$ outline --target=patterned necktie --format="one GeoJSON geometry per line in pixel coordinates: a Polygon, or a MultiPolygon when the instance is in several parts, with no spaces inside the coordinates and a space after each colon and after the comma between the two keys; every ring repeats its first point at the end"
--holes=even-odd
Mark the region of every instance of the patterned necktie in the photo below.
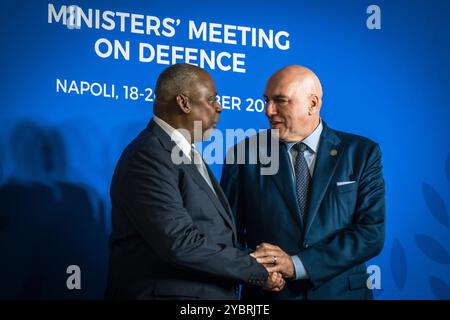
{"type": "Polygon", "coordinates": [[[309,190],[311,178],[308,166],[304,156],[304,151],[308,148],[303,142],[298,142],[293,147],[297,152],[297,157],[296,157],[294,166],[296,182],[296,194],[302,220],[304,220],[307,212],[307,206],[309,190]]]}
{"type": "Polygon", "coordinates": [[[200,153],[195,147],[194,145],[191,145],[191,161],[195,164],[197,169],[201,175],[207,183],[213,192],[213,193],[217,195],[215,191],[212,183],[207,169],[202,157],[200,153]]]}

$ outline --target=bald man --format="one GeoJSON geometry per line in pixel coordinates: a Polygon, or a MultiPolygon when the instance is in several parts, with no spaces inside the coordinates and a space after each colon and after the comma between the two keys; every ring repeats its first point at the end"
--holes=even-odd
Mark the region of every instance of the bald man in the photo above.
{"type": "Polygon", "coordinates": [[[230,207],[218,183],[193,144],[207,136],[208,130],[215,128],[222,109],[216,98],[217,92],[213,79],[206,71],[188,64],[176,64],[163,71],[159,77],[156,86],[156,100],[154,106],[154,116],[147,127],[127,146],[116,167],[110,189],[112,205],[112,232],[110,242],[110,253],[107,298],[118,299],[238,299],[238,283],[248,283],[257,285],[268,290],[281,290],[285,284],[282,276],[277,273],[269,274],[264,266],[246,252],[237,249],[235,225],[230,207]]]}
{"type": "MultiPolygon", "coordinates": [[[[318,78],[310,69],[300,66],[288,66],[278,71],[269,78],[265,89],[266,113],[271,129],[276,129],[270,139],[279,139],[279,171],[273,176],[261,174],[262,163],[252,164],[224,164],[221,183],[236,216],[239,242],[254,250],[253,255],[271,271],[281,272],[287,281],[285,290],[278,293],[267,293],[250,286],[245,289],[244,298],[289,299],[372,299],[372,294],[367,285],[366,261],[377,255],[382,250],[385,234],[385,188],[382,173],[381,152],[377,143],[363,137],[330,129],[320,116],[322,101],[322,87],[318,78]]],[[[253,137],[243,141],[247,155],[255,145],[250,143],[253,137]]],[[[236,146],[231,152],[237,152],[240,148],[236,146]]]]}

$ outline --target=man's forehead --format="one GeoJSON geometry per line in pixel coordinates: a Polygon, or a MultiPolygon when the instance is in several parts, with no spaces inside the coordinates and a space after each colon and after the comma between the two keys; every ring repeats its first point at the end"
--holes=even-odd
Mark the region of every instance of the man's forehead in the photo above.
{"type": "Polygon", "coordinates": [[[266,87],[265,91],[265,95],[276,96],[284,96],[291,95],[294,90],[295,90],[297,83],[294,81],[271,81],[269,80],[266,87]]]}
{"type": "Polygon", "coordinates": [[[211,77],[207,78],[200,79],[194,83],[194,87],[197,92],[203,95],[204,95],[208,96],[217,94],[215,85],[213,80],[211,77]]]}

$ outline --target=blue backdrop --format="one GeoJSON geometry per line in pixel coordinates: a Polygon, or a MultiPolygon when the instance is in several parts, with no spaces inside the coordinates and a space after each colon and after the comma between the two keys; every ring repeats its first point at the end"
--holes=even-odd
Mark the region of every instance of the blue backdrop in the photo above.
{"type": "MultiPolygon", "coordinates": [[[[450,62],[449,1],[302,1],[280,0],[273,2],[247,1],[205,2],[171,0],[165,1],[2,1],[0,7],[1,52],[0,169],[0,298],[101,298],[106,279],[107,243],[110,225],[108,188],[115,164],[123,148],[146,124],[152,115],[152,103],[140,96],[138,100],[124,99],[124,86],[136,86],[141,92],[154,87],[157,76],[168,65],[138,62],[135,48],[139,42],[241,53],[245,54],[245,73],[207,69],[215,79],[220,95],[240,97],[243,102],[242,110],[224,109],[219,128],[266,128],[268,124],[263,112],[245,111],[246,99],[260,99],[267,79],[275,70],[290,64],[300,64],[311,68],[321,79],[324,90],[322,116],[332,128],[366,136],[380,143],[383,153],[384,174],[387,188],[387,226],[385,247],[381,254],[369,262],[381,267],[381,290],[374,290],[378,299],[450,299],[450,228],[448,210],[450,195],[450,62]],[[60,22],[48,23],[49,2],[58,12],[62,5],[77,5],[86,10],[90,8],[180,19],[174,38],[92,28],[69,29],[60,22]],[[188,20],[287,31],[291,47],[286,50],[188,40],[188,20]],[[62,79],[114,84],[118,99],[82,94],[56,92],[56,79],[62,79]],[[99,57],[94,50],[95,42],[100,38],[130,42],[133,49],[130,60],[99,57]],[[82,271],[82,290],[66,289],[66,266],[79,265],[82,271]],[[381,30],[371,30],[366,27],[367,6],[377,4],[381,10],[381,30]]],[[[212,165],[215,176],[220,179],[221,165],[212,165]]]]}

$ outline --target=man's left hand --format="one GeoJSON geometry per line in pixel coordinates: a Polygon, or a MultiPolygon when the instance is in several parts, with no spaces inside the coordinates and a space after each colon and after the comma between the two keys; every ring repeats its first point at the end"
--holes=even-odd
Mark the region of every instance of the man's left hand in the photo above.
{"type": "Polygon", "coordinates": [[[256,247],[256,249],[253,253],[249,254],[255,258],[256,258],[257,262],[263,264],[267,269],[269,273],[277,272],[281,273],[285,279],[290,279],[295,277],[295,270],[293,262],[292,257],[285,252],[279,247],[268,243],[262,243],[256,247]]]}

